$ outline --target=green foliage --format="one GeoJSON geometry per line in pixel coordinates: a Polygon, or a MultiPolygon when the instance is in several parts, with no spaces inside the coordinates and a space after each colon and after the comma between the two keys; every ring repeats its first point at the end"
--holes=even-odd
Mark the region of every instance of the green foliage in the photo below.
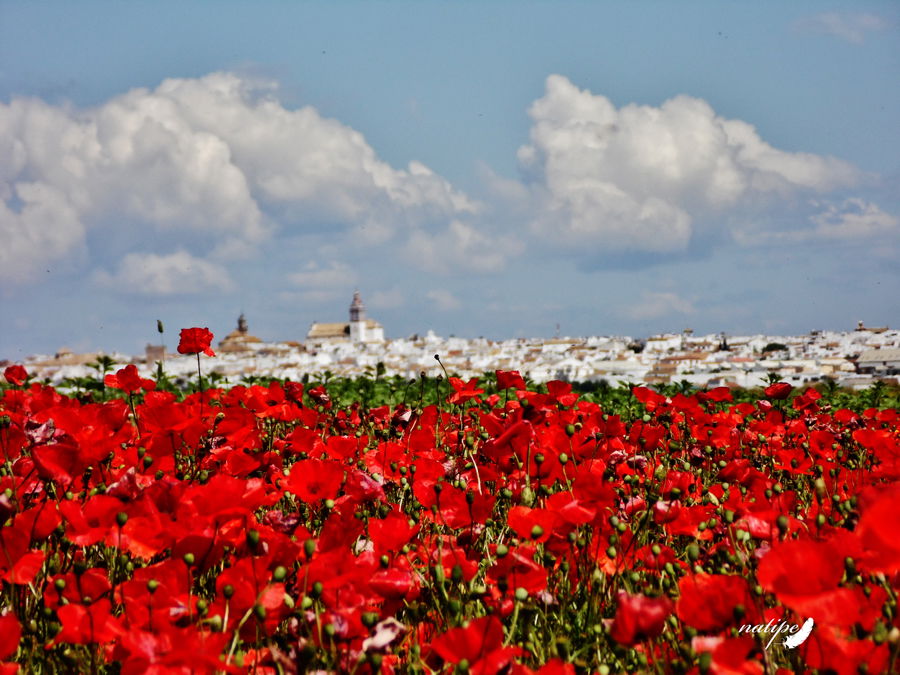
{"type": "MultiPolygon", "coordinates": [[[[398,375],[386,375],[383,363],[357,377],[341,377],[327,371],[317,374],[306,374],[301,378],[306,390],[321,386],[325,386],[336,407],[357,405],[364,410],[381,406],[425,407],[444,403],[453,390],[446,377],[422,375],[408,379],[398,375]]],[[[821,405],[829,405],[835,409],[846,408],[858,413],[870,408],[900,408],[900,386],[879,380],[865,390],[853,390],[839,386],[836,380],[827,377],[812,385],[822,394],[821,405]]],[[[639,408],[632,394],[633,385],[625,382],[612,383],[602,380],[571,383],[573,392],[579,394],[583,400],[601,405],[607,413],[630,419],[639,408]]],[[[60,383],[58,390],[82,401],[102,402],[110,399],[127,397],[122,391],[105,387],[103,377],[111,368],[105,356],[92,365],[98,372],[98,376],[68,377],[60,383]]],[[[180,400],[201,390],[196,376],[171,377],[158,367],[155,378],[156,390],[174,393],[180,400]]],[[[233,385],[267,387],[273,382],[285,383],[284,378],[246,374],[236,383],[214,371],[202,376],[202,391],[233,385]]],[[[690,395],[703,390],[684,380],[650,387],[665,396],[690,395]]],[[[485,390],[483,398],[495,394],[508,398],[514,395],[512,391],[498,390],[496,374],[491,371],[479,377],[479,387],[485,390]]],[[[753,404],[764,397],[763,387],[731,390],[733,401],[753,404]]],[[[525,376],[529,390],[547,393],[546,385],[537,385],[525,376]]],[[[770,384],[779,381],[778,375],[772,372],[766,380],[770,384]]],[[[0,391],[11,387],[4,381],[0,381],[0,391]]],[[[798,394],[806,387],[798,387],[794,392],[798,394]]]]}

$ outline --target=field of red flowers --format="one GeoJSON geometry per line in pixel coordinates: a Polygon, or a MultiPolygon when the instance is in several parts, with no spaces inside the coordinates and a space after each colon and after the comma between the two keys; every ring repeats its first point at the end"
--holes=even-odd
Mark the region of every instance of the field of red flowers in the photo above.
{"type": "MultiPolygon", "coordinates": [[[[490,389],[452,377],[442,381],[447,392],[437,404],[337,405],[325,387],[286,382],[179,393],[160,390],[131,365],[107,376],[104,400],[66,396],[11,366],[0,399],[0,585],[0,671],[146,673],[555,673],[670,672],[679,673],[888,672],[896,667],[900,640],[896,607],[900,573],[900,416],[896,409],[833,409],[814,388],[799,392],[782,383],[769,386],[754,403],[736,403],[726,388],[668,397],[641,386],[633,390],[636,415],[612,414],[558,382],[531,389],[517,372],[498,371],[490,389]]],[[[209,347],[200,334],[187,334],[181,351],[199,354],[209,347]]]]}

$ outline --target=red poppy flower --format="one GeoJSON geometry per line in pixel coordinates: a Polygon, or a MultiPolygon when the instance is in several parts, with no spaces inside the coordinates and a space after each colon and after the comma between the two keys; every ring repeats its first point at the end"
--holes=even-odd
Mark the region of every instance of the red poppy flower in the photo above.
{"type": "Polygon", "coordinates": [[[666,620],[672,609],[672,603],[670,599],[664,596],[656,598],[651,598],[642,594],[630,595],[625,592],[620,592],[618,596],[618,608],[609,634],[618,642],[627,645],[634,645],[648,638],[656,637],[662,632],[666,620]]]}
{"type": "Polygon", "coordinates": [[[571,392],[572,386],[570,383],[555,380],[547,382],[548,394],[551,398],[555,399],[559,405],[566,407],[572,406],[578,400],[578,395],[571,392]]]}
{"type": "Polygon", "coordinates": [[[520,538],[526,541],[533,540],[540,542],[546,542],[554,532],[558,518],[555,512],[546,509],[538,508],[533,509],[525,506],[515,506],[508,512],[508,524],[520,538]]]}
{"type": "Polygon", "coordinates": [[[134,393],[144,389],[148,391],[155,389],[156,384],[153,380],[141,378],[135,365],[131,364],[113,373],[107,374],[104,379],[104,384],[108,387],[122,390],[129,393],[134,393]]]}
{"type": "Polygon", "coordinates": [[[4,660],[16,652],[21,635],[21,626],[18,620],[14,614],[12,612],[0,616],[0,659],[4,660]]]}
{"type": "Polygon", "coordinates": [[[503,390],[510,388],[521,389],[525,389],[526,385],[524,380],[518,371],[510,371],[496,370],[497,385],[498,389],[503,390]]]}
{"type": "Polygon", "coordinates": [[[521,650],[511,647],[503,648],[503,627],[499,619],[493,615],[472,620],[466,627],[454,628],[436,638],[432,643],[433,650],[447,663],[459,663],[464,660],[468,662],[469,672],[483,674],[501,672],[521,650]]]}
{"type": "Polygon", "coordinates": [[[738,619],[746,617],[748,622],[755,622],[757,614],[747,581],[743,577],[731,575],[694,574],[683,577],[679,582],[679,598],[676,609],[677,616],[685,623],[699,630],[711,632],[718,631],[735,624],[738,619]],[[734,610],[739,606],[743,607],[744,613],[739,615],[734,610]]]}
{"type": "Polygon", "coordinates": [[[787,398],[794,387],[787,382],[779,382],[771,385],[764,390],[764,392],[767,398],[775,400],[782,400],[787,398]]]}
{"type": "Polygon", "coordinates": [[[299,405],[302,405],[302,400],[304,389],[304,385],[300,383],[288,381],[284,383],[284,390],[287,399],[299,405]]]}
{"type": "Polygon", "coordinates": [[[334,461],[312,459],[297,461],[291,468],[290,475],[286,481],[286,489],[296,495],[307,504],[315,504],[319,499],[336,498],[344,479],[344,469],[334,461]]]}
{"type": "Polygon", "coordinates": [[[214,351],[210,347],[214,334],[206,328],[193,327],[180,330],[180,340],[177,349],[178,353],[185,354],[194,354],[203,353],[212,357],[216,356],[214,351]]]}
{"type": "Polygon", "coordinates": [[[900,486],[895,486],[871,498],[871,491],[864,494],[873,501],[866,503],[855,534],[859,537],[862,547],[865,552],[863,565],[866,569],[878,571],[889,574],[900,571],[900,544],[897,537],[900,526],[897,505],[900,501],[900,486]]]}
{"type": "Polygon", "coordinates": [[[478,378],[473,378],[466,382],[456,377],[450,377],[449,381],[455,392],[449,396],[448,401],[453,404],[458,403],[462,403],[478,396],[479,394],[484,393],[483,389],[477,387],[478,383],[478,378]]]}
{"type": "Polygon", "coordinates": [[[28,379],[28,374],[25,368],[20,365],[14,365],[7,367],[4,371],[4,376],[7,382],[16,386],[21,386],[28,379]]]}
{"type": "Polygon", "coordinates": [[[308,392],[309,397],[317,404],[327,408],[331,408],[331,399],[324,386],[321,386],[310,389],[308,392]]]}
{"type": "Polygon", "coordinates": [[[89,606],[78,604],[69,604],[58,608],[57,613],[63,629],[55,638],[56,643],[66,642],[76,644],[105,643],[112,641],[125,631],[117,619],[112,616],[110,600],[102,599],[89,606]]]}

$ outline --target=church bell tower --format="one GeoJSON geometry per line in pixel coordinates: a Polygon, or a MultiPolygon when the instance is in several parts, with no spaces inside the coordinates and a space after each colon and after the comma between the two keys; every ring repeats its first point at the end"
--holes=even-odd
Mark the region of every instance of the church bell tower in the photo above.
{"type": "Polygon", "coordinates": [[[349,310],[350,325],[350,338],[352,342],[362,342],[366,341],[366,329],[367,323],[365,306],[361,298],[358,289],[354,294],[349,310]]]}

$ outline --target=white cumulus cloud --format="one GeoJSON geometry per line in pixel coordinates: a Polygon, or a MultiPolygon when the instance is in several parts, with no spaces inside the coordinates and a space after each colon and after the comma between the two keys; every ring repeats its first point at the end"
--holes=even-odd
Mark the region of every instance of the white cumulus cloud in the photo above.
{"type": "Polygon", "coordinates": [[[889,242],[900,235],[900,218],[885,211],[876,204],[862,198],[847,198],[838,203],[824,200],[814,200],[809,204],[813,212],[797,226],[774,229],[764,224],[746,228],[736,234],[737,242],[747,246],[764,246],[772,244],[793,244],[806,242],[839,241],[850,243],[857,241],[866,241],[873,255],[877,255],[879,251],[891,250],[889,242]],[[877,240],[881,246],[872,249],[872,242],[877,240]]]}
{"type": "Polygon", "coordinates": [[[816,225],[815,235],[832,239],[861,238],[900,232],[900,219],[895,216],[884,211],[873,203],[857,198],[852,198],[843,201],[840,205],[827,204],[825,210],[811,217],[811,221],[816,225]]]}
{"type": "Polygon", "coordinates": [[[406,244],[405,251],[408,260],[419,268],[432,272],[446,274],[460,271],[495,272],[504,268],[509,258],[519,255],[525,247],[520,240],[509,235],[492,235],[479,228],[455,219],[445,229],[435,232],[417,229],[410,234],[406,244]]]}
{"type": "Polygon", "coordinates": [[[231,73],[215,73],[204,78],[166,80],[155,95],[174,101],[190,125],[226,142],[237,165],[241,168],[260,200],[280,207],[294,218],[320,217],[355,224],[398,218],[419,222],[422,218],[444,218],[448,214],[475,211],[474,203],[422,163],[412,160],[406,169],[395,169],[378,158],[361,133],[335,120],[322,117],[315,108],[308,106],[295,110],[286,109],[275,97],[278,88],[271,82],[245,80],[231,73]]]}
{"type": "Polygon", "coordinates": [[[208,291],[227,291],[233,289],[234,285],[225,269],[209,261],[194,257],[185,251],[180,250],[168,255],[131,253],[124,256],[113,275],[101,270],[95,274],[96,281],[102,285],[130,293],[155,296],[169,296],[202,293],[208,291]]]}
{"type": "Polygon", "coordinates": [[[320,289],[325,288],[345,288],[353,285],[356,281],[357,275],[349,265],[341,262],[333,261],[324,266],[314,261],[310,261],[301,270],[288,275],[289,282],[299,287],[320,289]]]}
{"type": "Polygon", "coordinates": [[[92,228],[115,232],[118,245],[134,244],[132,252],[141,252],[140,237],[162,235],[192,255],[220,259],[252,252],[278,225],[300,231],[332,226],[364,230],[372,240],[386,240],[407,228],[443,223],[478,210],[478,205],[425,165],[414,160],[400,170],[379,159],[361,133],[337,121],[323,117],[311,105],[293,111],[278,102],[276,85],[226,73],[214,73],[199,79],[168,79],[154,89],[134,89],[91,109],[51,105],[38,99],[17,97],[0,108],[0,230],[5,240],[0,279],[26,282],[38,266],[67,256],[87,242],[104,241],[104,237],[87,237],[92,228]]]}
{"type": "Polygon", "coordinates": [[[37,277],[43,266],[64,258],[85,245],[85,228],[76,210],[60,190],[46,183],[21,181],[8,189],[9,197],[0,202],[0,279],[15,281],[30,281],[37,277]]]}
{"type": "Polygon", "coordinates": [[[657,292],[644,292],[641,297],[624,311],[626,317],[635,320],[650,320],[675,315],[688,315],[696,312],[693,303],[681,297],[676,293],[669,291],[661,291],[657,292]]]}
{"type": "Polygon", "coordinates": [[[406,296],[400,287],[395,286],[387,290],[378,290],[372,293],[370,300],[367,300],[367,304],[376,309],[395,309],[403,306],[406,301],[406,296]]]}
{"type": "Polygon", "coordinates": [[[833,36],[845,41],[856,44],[862,44],[869,33],[885,30],[890,26],[889,22],[882,17],[869,13],[860,13],[827,11],[800,20],[797,24],[798,28],[833,36]]]}
{"type": "Polygon", "coordinates": [[[348,290],[356,283],[358,277],[356,271],[345,263],[338,261],[331,261],[324,265],[314,261],[310,261],[302,269],[287,276],[288,281],[299,289],[299,298],[304,301],[316,303],[331,302],[347,295],[348,290]]]}
{"type": "Polygon", "coordinates": [[[858,181],[861,173],[848,163],[830,157],[781,151],[764,142],[752,125],[740,120],[722,119],[706,101],[681,94],[657,107],[632,104],[618,108],[605,97],[580,89],[562,75],[552,75],[547,79],[545,94],[528,108],[532,123],[529,143],[518,150],[519,165],[537,206],[531,229],[555,242],[598,251],[626,251],[671,252],[685,249],[698,226],[698,217],[708,218],[753,199],[781,199],[799,191],[826,192],[858,181]]]}
{"type": "Polygon", "coordinates": [[[445,289],[435,289],[430,291],[426,294],[426,298],[432,302],[440,311],[449,311],[457,309],[461,306],[461,302],[449,291],[445,289]]]}

